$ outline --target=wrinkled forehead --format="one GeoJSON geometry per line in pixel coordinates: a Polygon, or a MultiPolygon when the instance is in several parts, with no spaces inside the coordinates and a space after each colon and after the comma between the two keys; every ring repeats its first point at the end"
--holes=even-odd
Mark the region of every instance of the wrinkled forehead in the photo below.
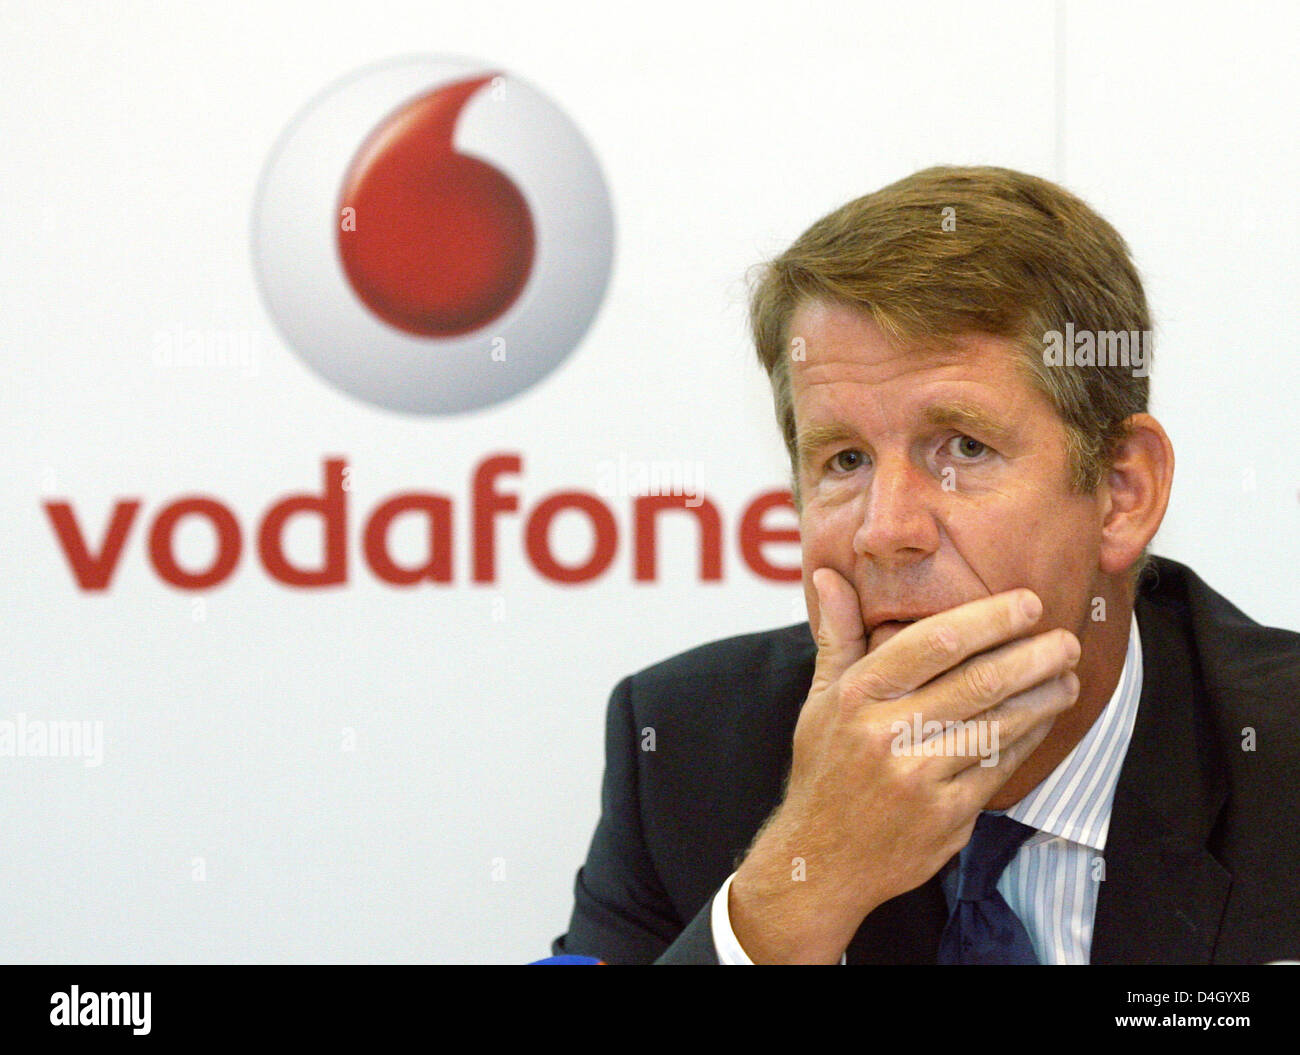
{"type": "Polygon", "coordinates": [[[1021,402],[1036,386],[1022,349],[1012,339],[979,334],[967,334],[902,341],[890,337],[868,316],[842,309],[835,311],[796,313],[789,346],[792,395],[796,398],[846,396],[903,400],[922,390],[965,385],[970,389],[969,403],[983,402],[975,398],[982,391],[996,405],[1021,402]]]}
{"type": "Polygon", "coordinates": [[[999,378],[1018,372],[1024,380],[1033,380],[1023,348],[1014,338],[974,332],[952,333],[942,332],[903,336],[878,324],[869,312],[858,306],[817,299],[805,299],[796,306],[786,330],[786,351],[795,375],[808,380],[817,380],[830,369],[838,370],[838,375],[867,383],[886,379],[894,373],[925,367],[966,367],[976,375],[999,378]]]}
{"type": "Polygon", "coordinates": [[[850,309],[815,306],[795,316],[793,333],[803,341],[791,345],[791,389],[796,460],[802,464],[835,444],[884,442],[890,436],[905,438],[945,430],[968,434],[998,449],[1024,449],[1030,442],[1054,444],[1063,440],[1060,417],[1048,396],[1038,387],[1020,346],[1010,339],[980,334],[966,334],[917,342],[892,340],[867,314],[850,309]]]}

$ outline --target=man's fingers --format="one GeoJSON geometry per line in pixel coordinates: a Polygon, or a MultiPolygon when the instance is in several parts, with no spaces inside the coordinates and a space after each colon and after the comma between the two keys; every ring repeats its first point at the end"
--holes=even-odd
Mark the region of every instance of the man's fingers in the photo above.
{"type": "Polygon", "coordinates": [[[977,765],[967,767],[955,776],[950,787],[960,787],[968,799],[968,804],[975,810],[983,809],[987,803],[1040,745],[1053,728],[1058,712],[1042,718],[1026,730],[1024,734],[1001,750],[996,764],[988,767],[977,765]]]}
{"type": "Polygon", "coordinates": [[[930,753],[944,759],[937,768],[951,778],[972,765],[987,767],[997,766],[1006,752],[1040,725],[1073,706],[1078,697],[1079,681],[1074,672],[1068,672],[1007,699],[1000,704],[968,720],[944,723],[943,735],[936,735],[922,753],[930,753]]]}
{"type": "Polygon", "coordinates": [[[972,765],[956,775],[949,786],[954,790],[961,789],[972,809],[983,809],[985,805],[1024,763],[1047,738],[1061,712],[1057,711],[1041,717],[1017,739],[1004,747],[998,754],[997,764],[987,768],[982,765],[972,765]]]}
{"type": "Polygon", "coordinates": [[[870,695],[879,699],[896,698],[916,690],[968,658],[1025,634],[1041,618],[1042,604],[1032,591],[1022,588],[979,599],[919,620],[901,630],[848,673],[848,679],[862,679],[870,695]]]}
{"type": "Polygon", "coordinates": [[[853,586],[833,569],[820,568],[813,572],[812,580],[818,601],[818,626],[816,636],[818,648],[814,684],[829,685],[865,654],[866,644],[859,599],[853,586]]]}
{"type": "Polygon", "coordinates": [[[986,712],[1003,702],[1024,693],[1035,686],[1057,678],[1074,668],[1080,656],[1080,645],[1072,633],[1058,628],[1021,640],[1014,641],[973,657],[929,684],[916,695],[928,717],[946,721],[988,716],[986,712]]]}

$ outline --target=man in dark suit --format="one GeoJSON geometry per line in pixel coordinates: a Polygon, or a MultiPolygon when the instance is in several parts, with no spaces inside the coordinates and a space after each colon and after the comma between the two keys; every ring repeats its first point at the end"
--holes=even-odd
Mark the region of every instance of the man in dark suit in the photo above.
{"type": "Polygon", "coordinates": [[[751,313],[760,358],[769,374],[793,469],[810,624],[707,645],[622,681],[610,701],[602,817],[577,885],[573,920],[554,950],[622,962],[996,963],[1251,962],[1300,957],[1296,768],[1300,758],[1300,638],[1255,625],[1181,565],[1145,557],[1169,501],[1174,451],[1146,406],[1150,325],[1141,286],[1120,235],[1075,197],[1044,181],[1003,169],[939,169],[922,172],[829,214],[766,268],[751,313]]]}
{"type": "MultiPolygon", "coordinates": [[[[1155,557],[1138,599],[1137,616],[1153,676],[1146,683],[1116,795],[1092,948],[1093,963],[1259,963],[1300,956],[1300,826],[1296,824],[1299,779],[1292,767],[1300,752],[1300,674],[1297,634],[1255,625],[1183,565],[1155,557]],[[1242,750],[1247,729],[1254,730],[1254,751],[1242,750]]],[[[781,798],[795,725],[811,681],[816,649],[806,624],[706,645],[623,680],[610,698],[602,816],[586,864],[578,878],[573,918],[555,949],[597,956],[609,962],[717,963],[709,921],[711,899],[781,798]],[[640,750],[645,728],[656,729],[656,752],[640,750]]],[[[848,963],[934,963],[948,911],[937,878],[882,905],[865,919],[847,949],[848,963]]]]}

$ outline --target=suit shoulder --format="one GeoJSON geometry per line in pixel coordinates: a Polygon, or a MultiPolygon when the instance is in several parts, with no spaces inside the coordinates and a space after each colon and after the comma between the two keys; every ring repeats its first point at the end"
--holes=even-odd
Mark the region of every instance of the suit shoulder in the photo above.
{"type": "Polygon", "coordinates": [[[1300,710],[1300,634],[1286,629],[1259,624],[1205,583],[1192,569],[1166,558],[1156,558],[1144,584],[1144,596],[1151,602],[1177,614],[1196,641],[1202,665],[1202,674],[1216,694],[1240,699],[1260,694],[1277,700],[1277,705],[1288,711],[1300,710]]]}
{"type": "Polygon", "coordinates": [[[807,622],[767,631],[739,635],[698,645],[640,670],[627,679],[634,711],[642,718],[710,722],[722,712],[738,715],[760,714],[762,723],[774,720],[784,721],[796,713],[808,690],[817,651],[807,622]]]}
{"type": "Polygon", "coordinates": [[[632,675],[633,679],[645,685],[668,681],[741,674],[747,677],[766,671],[783,670],[803,662],[815,654],[815,646],[807,622],[771,630],[742,634],[697,645],[644,668],[632,675]]]}

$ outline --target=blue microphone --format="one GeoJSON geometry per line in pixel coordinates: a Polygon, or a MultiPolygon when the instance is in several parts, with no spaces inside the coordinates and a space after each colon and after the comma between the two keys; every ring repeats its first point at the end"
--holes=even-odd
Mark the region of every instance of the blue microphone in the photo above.
{"type": "Polygon", "coordinates": [[[527,965],[605,965],[604,961],[588,956],[567,954],[545,958],[532,962],[527,965]]]}

